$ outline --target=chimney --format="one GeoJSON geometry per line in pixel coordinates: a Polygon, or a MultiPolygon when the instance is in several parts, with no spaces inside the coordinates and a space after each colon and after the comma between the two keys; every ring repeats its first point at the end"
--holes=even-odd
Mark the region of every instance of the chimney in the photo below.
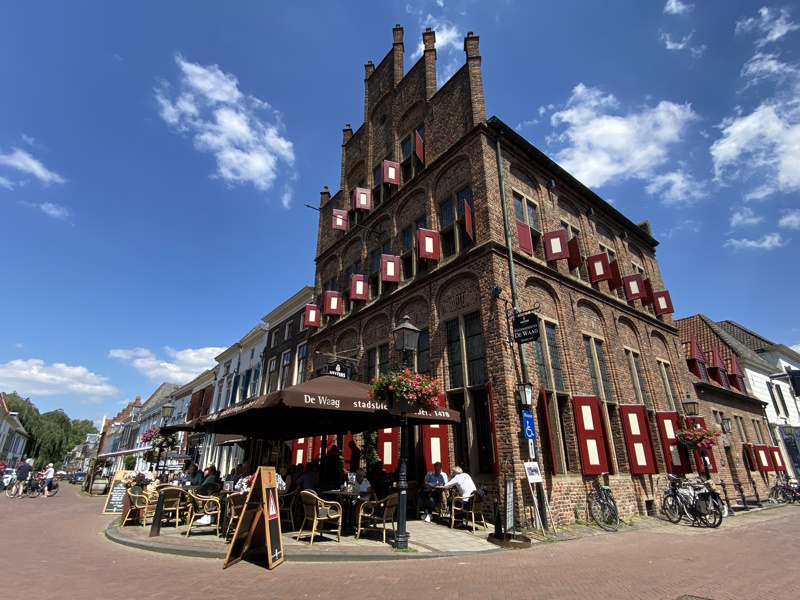
{"type": "Polygon", "coordinates": [[[429,26],[423,34],[424,53],[426,90],[426,99],[430,100],[437,90],[436,71],[435,33],[429,26]]]}
{"type": "Polygon", "coordinates": [[[353,132],[350,123],[347,123],[345,128],[343,130],[343,136],[342,147],[341,162],[340,185],[340,189],[345,189],[345,175],[346,155],[346,151],[345,146],[353,136],[353,132]]]}
{"type": "Polygon", "coordinates": [[[330,202],[331,196],[328,187],[329,186],[324,186],[323,190],[320,195],[320,207],[324,206],[329,200],[330,202]]]}
{"type": "Polygon", "coordinates": [[[404,74],[403,63],[404,50],[403,37],[403,28],[397,23],[393,31],[393,53],[394,75],[394,88],[398,85],[402,79],[404,74]]]}
{"type": "Polygon", "coordinates": [[[481,122],[485,121],[485,105],[482,82],[481,65],[481,58],[479,52],[479,37],[474,35],[470,30],[464,40],[464,49],[467,59],[468,73],[470,85],[470,89],[472,112],[472,121],[471,126],[481,122]]]}

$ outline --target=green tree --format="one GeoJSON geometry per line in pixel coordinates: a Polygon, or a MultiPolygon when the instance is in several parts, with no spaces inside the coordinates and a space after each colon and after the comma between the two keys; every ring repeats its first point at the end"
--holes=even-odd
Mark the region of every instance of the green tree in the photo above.
{"type": "Polygon", "coordinates": [[[33,450],[33,454],[36,466],[41,467],[50,462],[61,465],[68,449],[67,444],[69,435],[70,423],[69,418],[63,410],[58,409],[41,415],[40,426],[33,450]]]}
{"type": "Polygon", "coordinates": [[[125,470],[130,471],[134,469],[136,464],[136,457],[131,455],[123,457],[123,465],[125,470]]]}
{"type": "Polygon", "coordinates": [[[70,421],[66,452],[65,453],[69,451],[76,446],[81,444],[85,441],[88,434],[94,434],[98,433],[98,429],[94,426],[93,422],[87,419],[80,420],[72,420],[70,421]]]}

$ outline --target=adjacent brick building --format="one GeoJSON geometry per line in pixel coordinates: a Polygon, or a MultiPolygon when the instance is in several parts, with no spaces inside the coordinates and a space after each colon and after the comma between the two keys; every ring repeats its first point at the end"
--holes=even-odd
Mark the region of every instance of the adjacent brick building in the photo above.
{"type": "MultiPolygon", "coordinates": [[[[422,331],[414,367],[442,380],[449,406],[462,412],[462,424],[453,428],[417,427],[411,474],[421,477],[437,458],[450,470],[458,464],[497,493],[504,474],[516,482],[516,519],[526,521],[531,502],[522,462],[531,458],[521,425],[517,383],[531,381],[537,430],[536,458],[542,463],[546,490],[556,521],[563,523],[580,517],[593,479],[606,471],[623,516],[650,510],[666,482],[658,478],[675,465],[665,459],[677,442],[667,435],[681,425],[681,402],[694,391],[671,315],[672,305],[656,260],[656,245],[647,222],[635,224],[495,117],[486,120],[478,37],[469,32],[464,41],[466,64],[437,90],[435,32],[423,32],[423,57],[404,74],[403,28],[393,29],[393,48],[378,65],[366,64],[364,122],[355,132],[348,124],[343,131],[340,190],[332,195],[327,187],[321,192],[315,280],[316,307],[309,309],[311,371],[322,368],[326,356],[356,348],[359,381],[399,367],[401,359],[392,347],[391,332],[405,314],[422,331]],[[541,334],[538,341],[519,347],[509,340],[511,308],[537,314],[541,334]]],[[[396,464],[397,430],[379,431],[378,449],[389,469],[396,464]]]]}

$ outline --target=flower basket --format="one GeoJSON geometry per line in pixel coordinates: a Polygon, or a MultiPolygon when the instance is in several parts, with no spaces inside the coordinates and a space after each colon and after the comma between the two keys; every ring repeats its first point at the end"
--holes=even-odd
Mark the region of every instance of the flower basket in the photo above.
{"type": "Polygon", "coordinates": [[[679,442],[694,450],[710,450],[721,435],[721,431],[710,430],[701,427],[697,428],[692,428],[677,430],[676,435],[679,442]]]}
{"type": "Polygon", "coordinates": [[[399,372],[390,372],[383,376],[372,379],[367,395],[370,399],[386,406],[387,410],[397,414],[406,413],[414,413],[420,410],[429,411],[440,405],[440,390],[438,380],[432,379],[428,376],[413,372],[409,369],[399,372]]]}

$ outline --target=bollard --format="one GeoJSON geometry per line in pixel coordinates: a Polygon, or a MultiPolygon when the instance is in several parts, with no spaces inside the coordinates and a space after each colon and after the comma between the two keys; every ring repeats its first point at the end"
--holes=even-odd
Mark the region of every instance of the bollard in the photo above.
{"type": "Polygon", "coordinates": [[[759,508],[763,508],[763,506],[759,496],[755,482],[751,477],[750,482],[752,487],[754,491],[754,494],[756,499],[756,503],[759,508]]]}
{"type": "MultiPolygon", "coordinates": [[[[149,537],[156,537],[160,535],[160,529],[162,517],[164,500],[164,492],[160,491],[158,494],[158,498],[149,535],[149,537]]],[[[176,513],[176,525],[177,523],[178,516],[176,513]]]]}
{"type": "Polygon", "coordinates": [[[734,485],[738,492],[740,498],[740,502],[742,503],[744,510],[750,510],[743,489],[743,485],[740,483],[735,483],[734,485]]]}
{"type": "Polygon", "coordinates": [[[720,484],[722,488],[729,515],[733,515],[734,514],[727,491],[727,487],[724,480],[720,480],[720,484]]]}
{"type": "Polygon", "coordinates": [[[495,529],[494,530],[494,538],[498,540],[506,540],[503,532],[503,525],[501,520],[499,503],[499,499],[495,498],[493,502],[494,522],[495,529]]]}

